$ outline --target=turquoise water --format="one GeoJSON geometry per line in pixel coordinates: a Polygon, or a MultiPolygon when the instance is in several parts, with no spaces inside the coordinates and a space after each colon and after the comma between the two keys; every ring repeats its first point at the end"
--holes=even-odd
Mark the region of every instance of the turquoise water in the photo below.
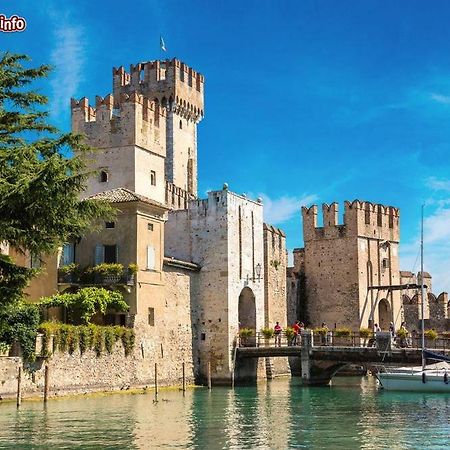
{"type": "Polygon", "coordinates": [[[123,449],[315,449],[442,449],[450,447],[450,394],[411,394],[378,391],[374,378],[351,378],[335,378],[330,388],[303,388],[297,379],[280,379],[262,383],[255,387],[242,387],[234,389],[214,388],[210,393],[205,387],[189,390],[184,398],[179,391],[160,391],[158,403],[154,403],[152,394],[111,395],[52,400],[45,409],[41,402],[24,402],[18,412],[13,404],[0,404],[0,448],[32,449],[65,448],[93,449],[98,448],[123,449]]]}

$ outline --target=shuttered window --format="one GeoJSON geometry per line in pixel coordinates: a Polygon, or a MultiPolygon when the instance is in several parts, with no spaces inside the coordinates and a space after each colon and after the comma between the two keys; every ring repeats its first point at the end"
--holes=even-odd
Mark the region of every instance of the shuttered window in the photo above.
{"type": "Polygon", "coordinates": [[[147,268],[148,270],[152,270],[155,269],[155,251],[153,246],[147,246],[147,268]]]}

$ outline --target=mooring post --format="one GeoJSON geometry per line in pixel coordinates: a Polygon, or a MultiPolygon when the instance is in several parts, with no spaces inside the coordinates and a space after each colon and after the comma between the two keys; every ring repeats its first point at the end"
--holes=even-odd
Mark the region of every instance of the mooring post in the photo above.
{"type": "Polygon", "coordinates": [[[301,332],[301,369],[302,379],[305,384],[308,384],[310,380],[310,357],[309,353],[312,348],[313,344],[313,330],[306,330],[301,332]]]}
{"type": "Polygon", "coordinates": [[[185,363],[183,360],[182,367],[182,386],[183,396],[185,396],[186,388],[185,370],[185,363]]]}
{"type": "Polygon", "coordinates": [[[155,363],[155,399],[157,399],[158,393],[158,376],[157,367],[157,363],[155,363]]]}
{"type": "Polygon", "coordinates": [[[20,365],[18,369],[17,384],[17,408],[19,408],[21,404],[21,388],[22,372],[22,368],[20,365]]]}
{"type": "Polygon", "coordinates": [[[211,376],[211,362],[209,361],[208,360],[207,371],[208,389],[210,390],[212,389],[211,376]]]}
{"type": "Polygon", "coordinates": [[[47,403],[48,399],[49,389],[49,365],[47,364],[45,364],[44,371],[44,403],[47,403]]]}

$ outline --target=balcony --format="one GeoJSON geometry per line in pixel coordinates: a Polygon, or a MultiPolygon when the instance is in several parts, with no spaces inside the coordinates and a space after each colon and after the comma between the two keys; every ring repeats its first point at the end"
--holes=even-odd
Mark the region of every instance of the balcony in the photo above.
{"type": "Polygon", "coordinates": [[[108,264],[104,263],[91,267],[80,268],[76,263],[65,266],[58,269],[58,284],[63,285],[74,285],[78,286],[87,285],[93,285],[112,286],[116,285],[129,286],[134,286],[136,275],[138,269],[135,264],[131,264],[125,269],[120,263],[108,264]]]}

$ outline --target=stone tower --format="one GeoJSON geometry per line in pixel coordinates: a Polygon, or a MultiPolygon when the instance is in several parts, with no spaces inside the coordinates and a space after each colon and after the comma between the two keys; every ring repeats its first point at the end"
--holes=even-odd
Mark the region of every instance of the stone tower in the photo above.
{"type": "Polygon", "coordinates": [[[318,213],[316,205],[302,208],[304,240],[304,268],[306,295],[306,313],[314,327],[326,322],[329,328],[336,326],[348,326],[354,329],[379,323],[383,329],[387,329],[391,320],[399,327],[401,320],[401,310],[400,291],[390,290],[386,286],[400,285],[398,252],[399,238],[399,210],[393,207],[356,200],[352,202],[345,201],[344,225],[338,224],[338,203],[322,204],[323,216],[323,227],[318,227],[317,217],[318,213]]]}
{"type": "Polygon", "coordinates": [[[93,153],[93,169],[100,170],[98,179],[91,179],[85,195],[92,195],[105,190],[124,187],[176,209],[186,207],[188,200],[197,196],[197,124],[204,116],[204,77],[177,59],[162,61],[151,61],[130,66],[130,72],[126,72],[123,67],[113,68],[113,93],[104,98],[97,96],[95,108],[90,106],[87,97],[78,101],[72,100],[72,130],[87,135],[88,143],[101,151],[93,153]]]}

